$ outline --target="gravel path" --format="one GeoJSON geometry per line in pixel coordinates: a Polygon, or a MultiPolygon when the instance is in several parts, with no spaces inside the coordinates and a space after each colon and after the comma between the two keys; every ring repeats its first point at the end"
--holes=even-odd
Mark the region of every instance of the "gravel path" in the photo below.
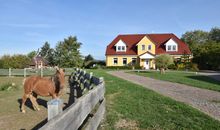
{"type": "Polygon", "coordinates": [[[219,92],[193,87],[181,84],[158,80],[146,77],[140,76],[134,74],[126,73],[123,71],[112,71],[107,73],[117,77],[127,80],[136,84],[138,84],[146,88],[150,89],[159,93],[165,96],[167,96],[178,101],[183,102],[192,106],[218,120],[220,120],[220,94],[219,92]]]}

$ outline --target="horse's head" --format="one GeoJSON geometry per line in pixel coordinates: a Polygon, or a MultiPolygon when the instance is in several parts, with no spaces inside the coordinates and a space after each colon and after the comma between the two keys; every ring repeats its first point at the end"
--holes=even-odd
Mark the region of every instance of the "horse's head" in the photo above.
{"type": "Polygon", "coordinates": [[[65,86],[65,69],[63,69],[56,67],[56,71],[55,78],[56,79],[55,82],[56,86],[60,88],[58,89],[63,89],[65,86]]]}

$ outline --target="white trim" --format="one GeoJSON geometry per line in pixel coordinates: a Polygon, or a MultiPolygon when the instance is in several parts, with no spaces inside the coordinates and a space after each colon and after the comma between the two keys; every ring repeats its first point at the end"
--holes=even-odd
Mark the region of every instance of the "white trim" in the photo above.
{"type": "Polygon", "coordinates": [[[142,55],[141,54],[140,59],[152,59],[156,58],[152,55],[148,53],[146,53],[142,55]]]}

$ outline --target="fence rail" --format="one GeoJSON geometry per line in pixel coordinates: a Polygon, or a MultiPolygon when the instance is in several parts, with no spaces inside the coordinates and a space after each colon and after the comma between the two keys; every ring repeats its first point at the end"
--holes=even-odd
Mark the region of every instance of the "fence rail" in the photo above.
{"type": "MultiPolygon", "coordinates": [[[[14,69],[10,68],[8,69],[0,69],[0,76],[10,76],[8,77],[15,76],[22,76],[24,77],[32,75],[47,76],[53,75],[55,73],[55,69],[54,68],[50,68],[36,69],[29,68],[19,69],[14,69]]],[[[71,73],[75,70],[72,68],[65,68],[66,72],[65,74],[67,75],[71,75],[71,73]]]]}
{"type": "Polygon", "coordinates": [[[89,74],[82,70],[78,69],[76,69],[74,73],[73,72],[69,79],[70,87],[70,94],[73,98],[72,97],[73,104],[71,105],[65,110],[57,115],[46,123],[41,129],[42,130],[46,130],[50,129],[57,130],[63,129],[68,130],[76,130],[80,128],[83,128],[87,130],[96,130],[104,116],[105,110],[105,100],[104,95],[105,91],[105,87],[103,78],[98,78],[92,75],[92,73],[89,74]]]}

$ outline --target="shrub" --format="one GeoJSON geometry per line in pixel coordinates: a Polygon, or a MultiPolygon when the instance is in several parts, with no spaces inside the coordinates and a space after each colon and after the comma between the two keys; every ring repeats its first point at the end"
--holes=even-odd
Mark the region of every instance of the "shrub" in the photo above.
{"type": "Polygon", "coordinates": [[[0,86],[0,91],[4,91],[17,90],[18,89],[18,85],[17,87],[14,83],[7,83],[0,86]]]}
{"type": "Polygon", "coordinates": [[[185,70],[185,64],[183,63],[179,63],[181,64],[177,64],[177,70],[185,70]]]}
{"type": "Polygon", "coordinates": [[[177,70],[177,66],[174,64],[172,64],[168,66],[168,69],[177,70]]]}
{"type": "Polygon", "coordinates": [[[190,70],[195,71],[199,71],[198,64],[194,63],[193,63],[191,64],[190,65],[190,70]]]}

